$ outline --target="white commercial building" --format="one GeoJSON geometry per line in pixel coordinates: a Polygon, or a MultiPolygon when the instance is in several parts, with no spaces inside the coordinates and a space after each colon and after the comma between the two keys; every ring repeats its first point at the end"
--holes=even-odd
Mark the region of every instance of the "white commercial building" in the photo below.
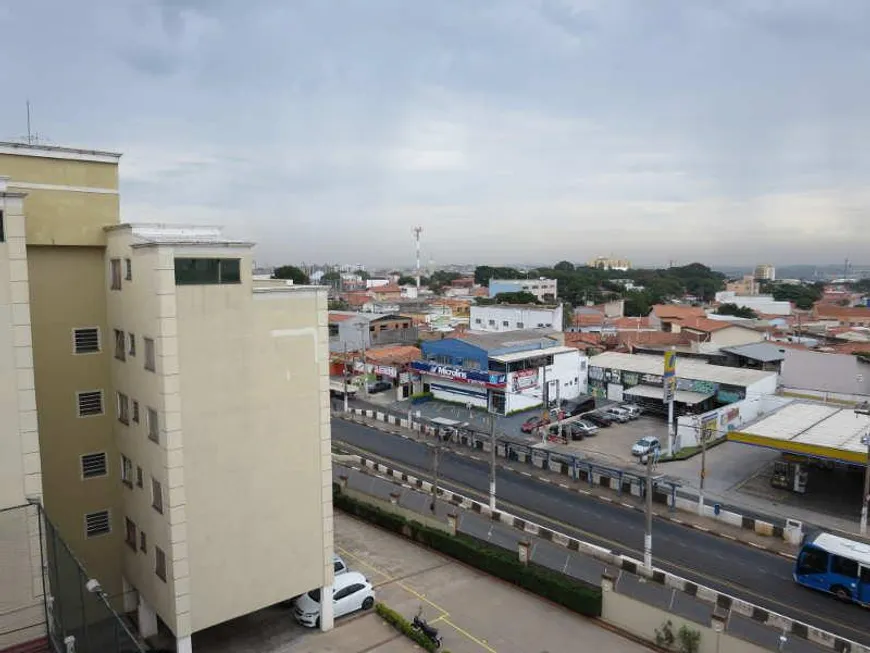
{"type": "Polygon", "coordinates": [[[776,301],[772,295],[739,295],[732,291],[721,291],[716,293],[715,298],[716,302],[722,304],[734,304],[739,307],[748,308],[760,314],[788,316],[792,311],[791,303],[787,301],[776,301]]]}
{"type": "MultiPolygon", "coordinates": [[[[226,240],[216,228],[120,225],[107,228],[108,321],[114,394],[105,400],[115,411],[114,429],[120,456],[119,511],[123,514],[125,609],[138,609],[138,624],[143,637],[156,633],[159,618],[177,638],[179,652],[191,651],[191,634],[314,589],[331,586],[333,541],[326,288],[251,281],[251,244],[226,240]]],[[[331,614],[324,614],[320,626],[331,629],[331,614]]]]}
{"type": "Polygon", "coordinates": [[[535,296],[539,301],[546,302],[553,302],[557,297],[557,280],[542,278],[532,279],[491,279],[488,286],[490,299],[501,293],[528,292],[535,296]]]}
{"type": "Polygon", "coordinates": [[[470,310],[470,328],[476,331],[497,332],[539,328],[544,328],[563,331],[563,305],[511,304],[496,304],[494,305],[471,305],[470,310]]]}

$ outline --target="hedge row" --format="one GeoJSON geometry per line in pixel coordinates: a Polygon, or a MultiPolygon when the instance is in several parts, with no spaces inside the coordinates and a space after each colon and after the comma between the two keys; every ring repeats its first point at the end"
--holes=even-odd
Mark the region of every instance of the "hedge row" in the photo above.
{"type": "Polygon", "coordinates": [[[463,534],[452,535],[398,515],[386,511],[377,506],[360,501],[343,494],[339,486],[334,484],[334,506],[373,524],[397,533],[490,574],[586,616],[597,617],[601,616],[602,600],[600,587],[574,579],[533,563],[526,565],[519,562],[518,555],[463,534]]]}
{"type": "MultiPolygon", "coordinates": [[[[375,607],[376,613],[380,616],[398,631],[406,636],[427,651],[433,653],[438,650],[433,642],[421,632],[413,628],[411,623],[400,614],[379,601],[375,607]]],[[[442,649],[442,653],[450,653],[449,650],[442,649]]]]}

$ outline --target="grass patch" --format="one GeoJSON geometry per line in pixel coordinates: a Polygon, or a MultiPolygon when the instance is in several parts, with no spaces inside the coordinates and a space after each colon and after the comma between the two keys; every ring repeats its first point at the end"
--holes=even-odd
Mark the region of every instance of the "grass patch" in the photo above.
{"type": "MultiPolygon", "coordinates": [[[[414,629],[411,623],[400,614],[379,601],[375,606],[375,610],[377,614],[399,632],[407,637],[425,650],[433,653],[438,650],[434,643],[422,633],[414,629]]],[[[449,650],[442,649],[442,653],[450,653],[449,650]]]]}
{"type": "MultiPolygon", "coordinates": [[[[668,462],[686,460],[702,453],[702,447],[699,445],[689,447],[685,447],[676,452],[671,458],[663,454],[658,460],[658,462],[668,462]]],[[[727,437],[722,437],[707,444],[706,448],[708,451],[722,444],[727,441],[727,437]]]]}

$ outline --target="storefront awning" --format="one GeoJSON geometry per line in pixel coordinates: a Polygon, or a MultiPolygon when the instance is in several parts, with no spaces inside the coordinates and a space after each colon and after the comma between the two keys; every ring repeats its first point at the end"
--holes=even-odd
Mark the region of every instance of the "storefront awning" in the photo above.
{"type": "MultiPolygon", "coordinates": [[[[624,395],[628,395],[653,399],[664,400],[664,388],[660,386],[642,385],[637,385],[624,391],[624,395]]],[[[675,392],[674,402],[689,405],[696,405],[713,396],[712,394],[699,393],[690,391],[678,390],[675,392]]]]}

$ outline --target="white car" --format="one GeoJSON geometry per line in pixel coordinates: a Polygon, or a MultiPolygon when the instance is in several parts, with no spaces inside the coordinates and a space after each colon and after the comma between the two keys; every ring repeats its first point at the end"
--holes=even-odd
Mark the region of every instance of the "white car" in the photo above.
{"type": "Polygon", "coordinates": [[[642,410],[640,406],[633,404],[629,403],[620,405],[620,409],[621,408],[629,413],[630,419],[635,419],[639,418],[642,414],[642,410]]]}
{"type": "Polygon", "coordinates": [[[349,569],[345,562],[341,557],[337,555],[333,555],[334,576],[338,576],[345,573],[349,571],[349,569]]]}
{"type": "MultiPolygon", "coordinates": [[[[349,571],[335,577],[333,588],[333,615],[335,619],[359,610],[367,610],[373,607],[375,600],[375,594],[371,583],[359,572],[349,571]]],[[[310,591],[297,599],[294,608],[294,616],[300,624],[307,627],[316,628],[320,626],[321,598],[321,591],[319,588],[310,591]]]]}
{"type": "Polygon", "coordinates": [[[630,413],[622,408],[614,406],[609,406],[602,411],[604,415],[608,416],[613,420],[622,423],[628,422],[631,418],[630,413]]]}
{"type": "Polygon", "coordinates": [[[636,442],[632,447],[631,452],[633,456],[639,457],[643,457],[649,454],[651,454],[660,449],[660,443],[657,437],[653,436],[645,436],[636,442]]]}

